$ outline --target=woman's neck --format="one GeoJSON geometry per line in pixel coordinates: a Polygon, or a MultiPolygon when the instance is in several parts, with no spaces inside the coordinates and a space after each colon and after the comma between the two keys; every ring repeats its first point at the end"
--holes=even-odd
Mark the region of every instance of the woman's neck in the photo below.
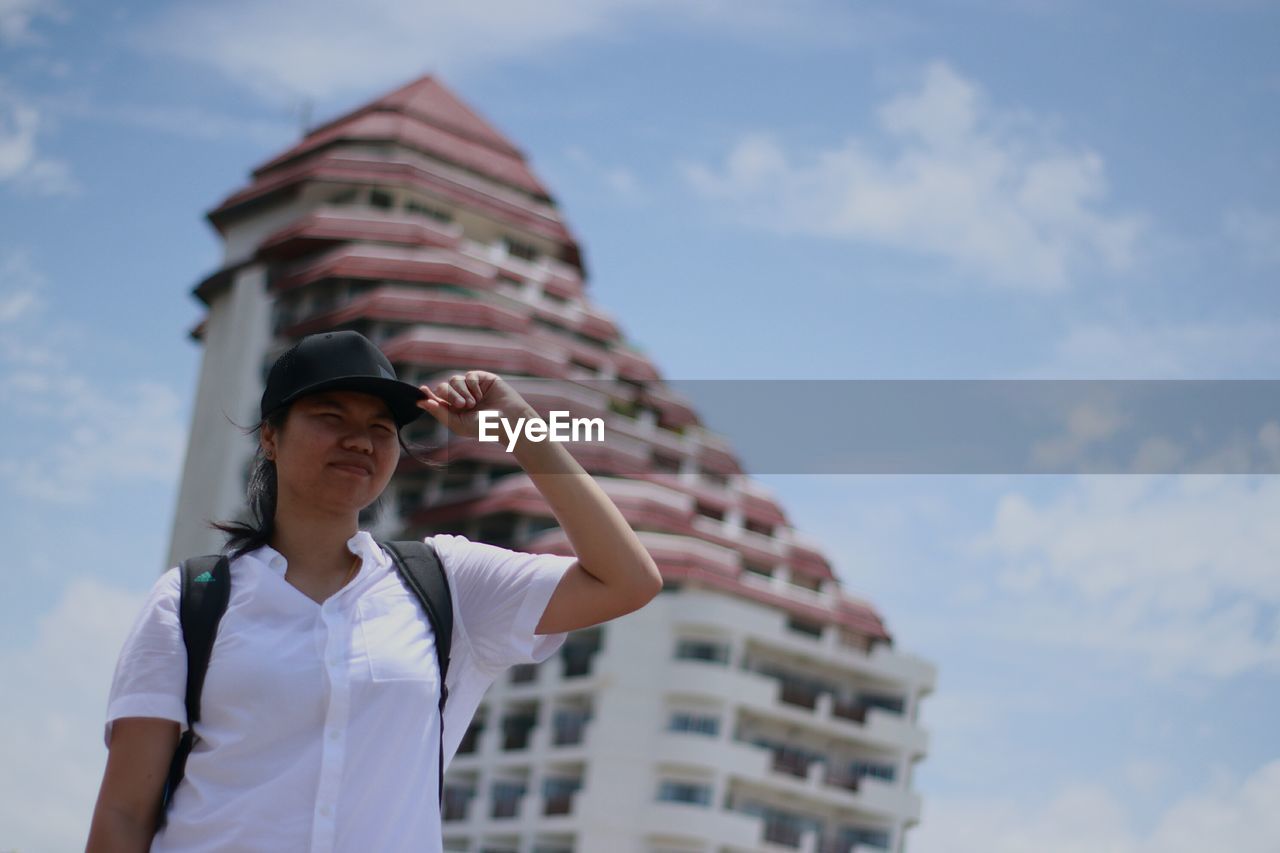
{"type": "Polygon", "coordinates": [[[298,576],[312,576],[321,577],[347,573],[352,561],[352,553],[346,544],[358,531],[358,516],[342,522],[330,517],[301,517],[297,514],[277,511],[270,545],[287,559],[289,573],[298,576]]]}

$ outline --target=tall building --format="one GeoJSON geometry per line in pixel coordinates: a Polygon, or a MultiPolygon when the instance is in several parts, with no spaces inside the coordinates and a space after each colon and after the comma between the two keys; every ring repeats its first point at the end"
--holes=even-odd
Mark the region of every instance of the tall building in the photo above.
{"type": "MultiPolygon", "coordinates": [[[[405,379],[425,383],[463,369],[491,369],[554,407],[601,418],[616,442],[580,458],[628,518],[662,569],[665,593],[636,614],[570,636],[559,655],[539,667],[514,668],[486,697],[446,776],[446,849],[495,853],[695,853],[900,851],[921,807],[911,776],[927,745],[917,714],[936,677],[932,665],[898,652],[875,609],[845,592],[819,548],[796,532],[772,497],[743,473],[729,444],[703,426],[692,406],[665,386],[656,369],[587,298],[582,254],[550,194],[512,144],[437,81],[427,76],[310,132],[299,143],[253,171],[251,181],[208,214],[226,244],[223,265],[195,288],[208,313],[193,333],[205,348],[169,559],[216,550],[220,542],[206,521],[234,517],[241,506],[252,444],[230,422],[253,423],[267,365],[298,336],[325,329],[353,328],[379,343],[405,379]]],[[[522,550],[567,553],[570,546],[527,476],[497,444],[449,444],[447,468],[430,468],[406,459],[369,524],[383,537],[452,532],[522,550]]],[[[441,441],[434,420],[426,416],[408,432],[416,441],[441,441]]]]}

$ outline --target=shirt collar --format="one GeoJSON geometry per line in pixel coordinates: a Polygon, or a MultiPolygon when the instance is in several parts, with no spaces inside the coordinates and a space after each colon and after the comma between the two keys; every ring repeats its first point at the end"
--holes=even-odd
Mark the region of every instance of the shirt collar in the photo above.
{"type": "MultiPolygon", "coordinates": [[[[369,562],[378,563],[381,549],[377,547],[372,535],[366,531],[360,530],[346,542],[348,550],[354,555],[358,555],[361,559],[362,564],[369,562]]],[[[264,545],[246,554],[281,577],[285,577],[287,566],[287,559],[270,545],[264,545]]]]}

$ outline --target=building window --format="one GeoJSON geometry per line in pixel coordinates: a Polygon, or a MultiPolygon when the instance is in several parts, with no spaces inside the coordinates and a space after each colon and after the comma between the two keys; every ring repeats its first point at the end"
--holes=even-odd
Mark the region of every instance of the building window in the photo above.
{"type": "Polygon", "coordinates": [[[534,682],[537,678],[538,668],[537,664],[522,664],[511,667],[509,679],[511,684],[522,684],[534,682]]]}
{"type": "Polygon", "coordinates": [[[730,484],[728,475],[704,468],[700,468],[700,476],[709,483],[718,487],[726,487],[730,484]]]}
{"type": "Polygon", "coordinates": [[[836,836],[837,846],[832,849],[841,850],[852,850],[859,846],[873,847],[879,849],[888,849],[890,845],[890,832],[882,830],[847,827],[842,827],[836,836]]]}
{"type": "Polygon", "coordinates": [[[904,712],[904,700],[898,696],[880,694],[862,693],[857,697],[860,703],[868,708],[878,708],[901,716],[904,712]]]}
{"type": "Polygon", "coordinates": [[[407,213],[424,216],[445,224],[451,223],[453,217],[447,212],[427,205],[415,200],[410,200],[405,203],[405,210],[407,213]]]}
{"type": "Polygon", "coordinates": [[[394,198],[391,193],[381,190],[375,189],[370,192],[370,205],[375,208],[386,210],[390,210],[394,205],[394,198]]]}
{"type": "Polygon", "coordinates": [[[587,676],[591,674],[593,659],[602,647],[602,631],[597,627],[572,633],[561,648],[560,654],[564,663],[563,677],[567,679],[587,676]]]}
{"type": "Polygon", "coordinates": [[[581,780],[574,778],[547,778],[543,785],[544,815],[550,816],[570,814],[572,809],[572,798],[581,788],[581,780]]]}
{"type": "Polygon", "coordinates": [[[706,640],[684,639],[678,641],[675,658],[679,659],[703,661],[721,664],[727,664],[729,659],[729,649],[727,644],[706,640]]]}
{"type": "Polygon", "coordinates": [[[443,816],[443,821],[459,821],[466,820],[470,803],[476,792],[472,787],[446,784],[444,791],[443,816]]]}
{"type": "Polygon", "coordinates": [[[684,782],[669,780],[663,780],[659,786],[657,797],[658,801],[684,803],[706,806],[710,804],[711,798],[711,788],[710,784],[684,782]]]}
{"type": "Polygon", "coordinates": [[[496,818],[509,818],[514,817],[518,814],[520,801],[524,795],[526,790],[524,782],[498,781],[492,786],[492,806],[491,817],[496,818]]]}
{"type": "Polygon", "coordinates": [[[711,518],[717,521],[723,521],[725,517],[724,511],[720,509],[701,502],[696,502],[695,507],[695,512],[699,515],[711,518]]]}
{"type": "Polygon", "coordinates": [[[503,737],[503,751],[523,750],[528,747],[530,733],[537,723],[537,714],[536,709],[514,711],[505,716],[502,721],[503,737]]]}
{"type": "Polygon", "coordinates": [[[821,590],[822,579],[803,575],[793,574],[791,580],[792,585],[796,586],[817,592],[821,590]]]}
{"type": "Polygon", "coordinates": [[[820,638],[823,630],[823,625],[805,620],[794,616],[789,616],[787,622],[787,626],[789,630],[815,638],[820,638]]]}
{"type": "Polygon", "coordinates": [[[656,472],[670,474],[679,474],[681,469],[681,462],[680,458],[657,452],[654,452],[651,458],[651,467],[656,472]]]}
{"type": "Polygon", "coordinates": [[[470,723],[457,749],[457,754],[470,754],[476,751],[479,737],[485,726],[485,722],[482,716],[477,716],[470,723]]]}
{"type": "Polygon", "coordinates": [[[692,712],[676,711],[671,714],[668,726],[668,731],[693,733],[715,737],[719,732],[719,716],[711,714],[700,714],[692,712]]]}
{"type": "Polygon", "coordinates": [[[556,711],[553,720],[552,746],[566,746],[577,745],[583,742],[586,725],[591,721],[591,713],[589,709],[577,708],[561,708],[556,711]]]}
{"type": "Polygon", "coordinates": [[[536,259],[539,253],[536,247],[531,244],[508,236],[503,239],[508,254],[526,261],[532,261],[536,259]]]}

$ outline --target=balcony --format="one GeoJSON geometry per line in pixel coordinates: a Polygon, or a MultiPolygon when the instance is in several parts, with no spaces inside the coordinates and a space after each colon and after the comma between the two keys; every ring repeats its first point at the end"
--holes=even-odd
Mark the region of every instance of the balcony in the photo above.
{"type": "Polygon", "coordinates": [[[837,698],[833,702],[831,712],[832,716],[861,724],[865,724],[868,706],[855,699],[837,698]]]}
{"type": "Polygon", "coordinates": [[[778,698],[781,702],[810,710],[816,710],[818,702],[818,698],[824,691],[820,688],[813,685],[794,682],[780,681],[780,685],[778,698]]]}
{"type": "Polygon", "coordinates": [[[812,761],[811,757],[780,749],[773,749],[771,765],[772,769],[801,779],[807,778],[812,761]]]}
{"type": "Polygon", "coordinates": [[[860,781],[864,774],[857,774],[843,770],[828,770],[823,780],[826,785],[843,789],[852,792],[858,792],[860,787],[860,781]]]}
{"type": "Polygon", "coordinates": [[[803,832],[802,827],[790,819],[774,817],[765,817],[762,838],[766,842],[792,848],[800,848],[803,832]]]}

